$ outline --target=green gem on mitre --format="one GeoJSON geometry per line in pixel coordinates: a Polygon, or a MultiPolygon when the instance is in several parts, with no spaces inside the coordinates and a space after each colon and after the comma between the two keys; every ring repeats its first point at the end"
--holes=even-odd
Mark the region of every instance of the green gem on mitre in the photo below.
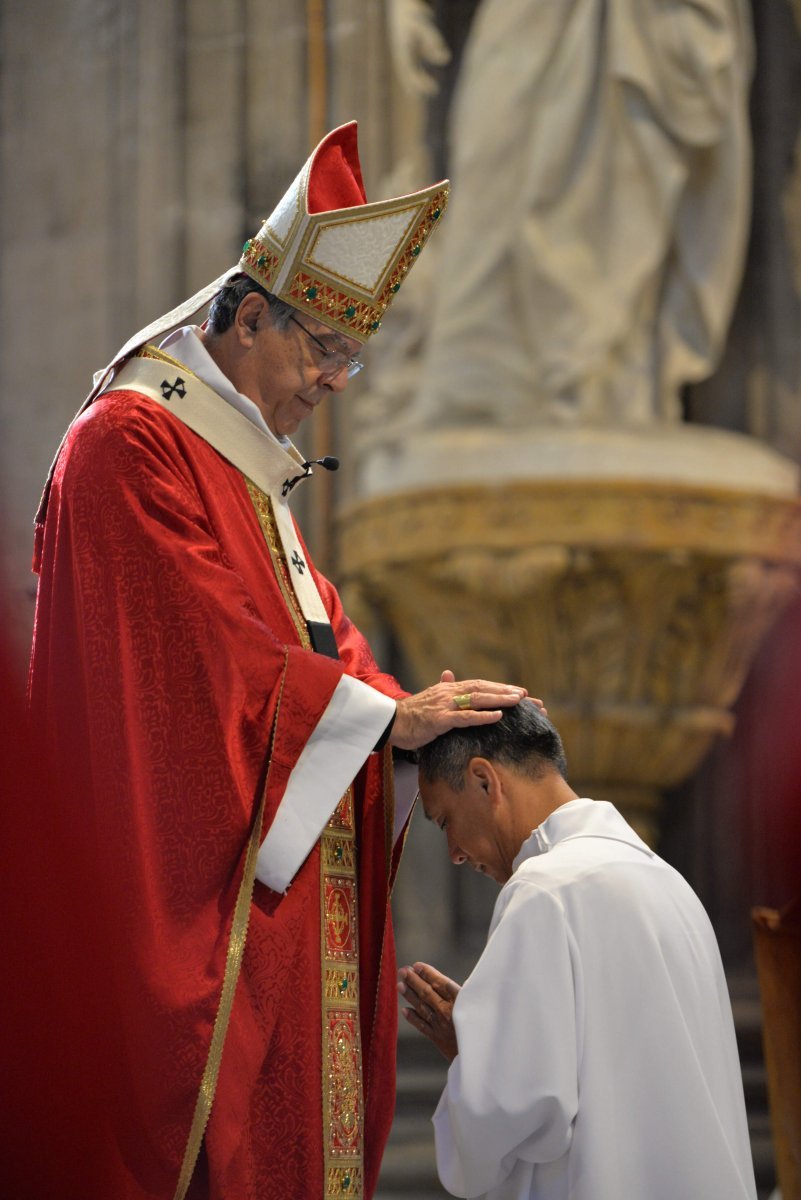
{"type": "Polygon", "coordinates": [[[373,321],[368,327],[373,331],[377,330],[380,327],[381,323],[380,321],[373,321]]]}
{"type": "Polygon", "coordinates": [[[433,211],[431,215],[431,219],[435,221],[438,220],[441,214],[441,209],[438,208],[433,211]]]}
{"type": "Polygon", "coordinates": [[[251,239],[247,239],[243,245],[242,252],[244,255],[248,252],[251,246],[251,239]]]}
{"type": "Polygon", "coordinates": [[[314,286],[310,286],[305,290],[305,294],[306,298],[312,300],[316,298],[318,293],[318,289],[314,286]]]}
{"type": "Polygon", "coordinates": [[[344,317],[349,319],[355,316],[356,312],[356,306],[350,305],[345,308],[344,313],[344,317]]]}
{"type": "Polygon", "coordinates": [[[399,290],[401,286],[400,282],[396,282],[392,287],[391,291],[396,294],[399,290]]]}
{"type": "Polygon", "coordinates": [[[418,244],[411,248],[411,255],[415,257],[418,256],[421,251],[421,246],[418,244]]]}
{"type": "Polygon", "coordinates": [[[343,848],[341,844],[337,844],[335,850],[335,857],[337,861],[341,861],[344,853],[343,848]]]}
{"type": "Polygon", "coordinates": [[[345,1191],[350,1188],[351,1178],[349,1174],[345,1174],[342,1179],[342,1186],[345,1191]]]}
{"type": "Polygon", "coordinates": [[[263,254],[258,257],[257,262],[258,267],[262,268],[266,265],[268,260],[266,255],[263,254]]]}
{"type": "Polygon", "coordinates": [[[348,985],[348,981],[347,976],[344,976],[340,982],[339,987],[340,993],[344,994],[347,990],[348,985]]]}

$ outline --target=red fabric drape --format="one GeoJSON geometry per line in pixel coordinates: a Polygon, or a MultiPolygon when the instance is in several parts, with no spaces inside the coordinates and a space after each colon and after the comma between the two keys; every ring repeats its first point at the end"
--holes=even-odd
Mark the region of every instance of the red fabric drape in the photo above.
{"type": "MultiPolygon", "coordinates": [[[[266,792],[265,833],[283,794],[287,778],[345,670],[395,697],[404,694],[392,678],[379,673],[366,644],[344,615],[332,585],[318,578],[342,657],[340,663],[303,649],[278,587],[264,538],[241,475],[202,440],[144,397],[119,392],[97,401],[74,427],[56,470],[44,534],[31,677],[32,714],[66,788],[44,806],[43,825],[58,828],[64,849],[49,859],[53,872],[48,893],[37,896],[41,955],[51,961],[46,913],[59,896],[67,927],[88,931],[80,962],[57,982],[72,1007],[92,1013],[84,1048],[48,1082],[48,1064],[31,1059],[32,1089],[56,1086],[78,1115],[52,1164],[41,1162],[38,1192],[20,1180],[14,1197],[42,1200],[49,1169],[61,1200],[134,1200],[172,1196],[217,1008],[231,920],[249,833],[275,736],[266,792]]],[[[322,1193],[319,852],[314,850],[283,898],[256,883],[249,934],[204,1151],[210,1197],[305,1197],[322,1193]]],[[[373,1185],[392,1116],[396,1014],[381,766],[374,755],[354,782],[359,818],[362,1036],[367,1082],[367,1173],[373,1185]]]]}

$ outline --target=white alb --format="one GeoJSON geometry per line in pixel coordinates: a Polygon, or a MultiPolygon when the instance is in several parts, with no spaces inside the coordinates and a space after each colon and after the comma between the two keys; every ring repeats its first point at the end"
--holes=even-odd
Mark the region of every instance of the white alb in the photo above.
{"type": "Polygon", "coordinates": [[[525,842],[496,904],[486,949],[458,996],[453,1012],[459,1047],[434,1119],[438,1168],[444,1186],[456,1196],[518,1200],[755,1200],[756,1195],[731,1009],[717,944],[708,917],[686,881],[642,842],[611,804],[578,798],[557,809],[525,842]]]}

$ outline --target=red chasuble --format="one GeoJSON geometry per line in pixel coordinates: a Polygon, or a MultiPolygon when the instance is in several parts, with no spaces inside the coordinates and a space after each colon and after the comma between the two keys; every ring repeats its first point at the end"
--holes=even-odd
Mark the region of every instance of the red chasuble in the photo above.
{"type": "MultiPolygon", "coordinates": [[[[233,917],[248,842],[263,793],[266,834],[294,768],[344,672],[395,698],[406,694],[376,664],[328,581],[314,575],[335,634],[340,662],[309,650],[269,525],[269,504],[263,496],[261,518],[245,478],[199,437],[154,403],[132,392],[113,392],[94,403],[71,430],[55,473],[37,566],[41,574],[31,671],[32,712],[38,729],[47,735],[65,786],[55,828],[62,829],[65,856],[46,903],[85,906],[79,917],[90,931],[82,971],[57,983],[90,1015],[99,1064],[54,1081],[70,1110],[72,1161],[47,1162],[48,1130],[41,1131],[38,1179],[50,1175],[60,1200],[140,1200],[173,1197],[219,1006],[233,917]]],[[[393,1112],[396,1027],[395,963],[387,901],[396,863],[389,754],[372,754],[352,784],[350,803],[336,812],[329,847],[332,875],[322,875],[319,841],[283,896],[255,882],[242,966],[230,1015],[211,1114],[189,1196],[231,1200],[372,1195],[393,1112]],[[335,874],[344,847],[354,864],[359,926],[349,930],[342,915],[349,885],[335,874]],[[362,1096],[332,1109],[331,1073],[361,1069],[362,1096]],[[363,1130],[363,1165],[331,1172],[359,1121],[363,1130]],[[339,995],[358,997],[355,1035],[337,1013],[339,995]],[[326,938],[334,939],[337,973],[325,972],[326,938]],[[337,838],[337,820],[351,825],[351,844],[337,838]],[[359,941],[358,981],[351,965],[359,941]]],[[[353,1080],[343,1078],[338,1095],[348,1097],[353,1080]]]]}

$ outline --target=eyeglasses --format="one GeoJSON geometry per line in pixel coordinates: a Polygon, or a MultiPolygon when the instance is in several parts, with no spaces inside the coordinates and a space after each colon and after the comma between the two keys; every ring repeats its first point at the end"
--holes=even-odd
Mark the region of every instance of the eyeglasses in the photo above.
{"type": "Polygon", "coordinates": [[[318,346],[322,353],[322,358],[318,364],[322,374],[333,376],[346,369],[348,379],[352,378],[364,368],[364,362],[358,358],[349,356],[342,351],[329,348],[305,327],[294,315],[290,314],[290,319],[318,346]]]}

